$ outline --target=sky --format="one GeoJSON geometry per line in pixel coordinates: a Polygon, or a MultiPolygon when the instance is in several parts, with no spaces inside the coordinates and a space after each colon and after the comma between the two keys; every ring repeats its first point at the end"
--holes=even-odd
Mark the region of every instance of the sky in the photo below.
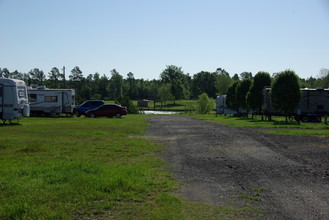
{"type": "Polygon", "coordinates": [[[290,69],[302,78],[319,77],[320,68],[329,69],[329,0],[178,0],[47,0],[0,0],[0,68],[6,68],[12,72],[16,70],[26,73],[35,68],[39,68],[47,75],[54,66],[60,69],[65,66],[67,75],[77,65],[85,76],[96,73],[111,77],[111,69],[116,69],[124,78],[131,71],[136,79],[159,79],[162,71],[169,65],[176,65],[191,76],[202,71],[214,72],[218,68],[223,68],[232,76],[246,71],[255,74],[260,71],[265,71],[271,74],[290,69]]]}

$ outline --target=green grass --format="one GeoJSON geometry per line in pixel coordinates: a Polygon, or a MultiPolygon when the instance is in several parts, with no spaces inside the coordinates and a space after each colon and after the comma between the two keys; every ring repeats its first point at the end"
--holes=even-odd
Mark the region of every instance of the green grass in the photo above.
{"type": "Polygon", "coordinates": [[[261,119],[261,116],[256,116],[253,120],[251,117],[247,118],[243,117],[239,118],[240,117],[235,117],[219,115],[217,117],[213,114],[198,115],[190,114],[190,116],[199,118],[218,123],[223,124],[234,127],[250,127],[258,129],[256,131],[278,134],[292,135],[311,136],[324,137],[329,138],[329,126],[323,123],[304,123],[302,122],[299,124],[294,120],[286,122],[284,117],[272,117],[272,121],[266,121],[261,119]]]}
{"type": "Polygon", "coordinates": [[[189,203],[171,193],[180,186],[168,171],[167,166],[157,155],[160,150],[156,143],[143,137],[147,125],[145,115],[129,115],[121,119],[101,118],[92,119],[83,117],[77,118],[26,118],[21,121],[22,125],[14,126],[0,126],[1,133],[0,146],[0,219],[144,219],[200,219],[204,217],[208,219],[229,218],[239,219],[247,215],[254,215],[248,209],[220,207],[199,203],[189,203]]]}
{"type": "MultiPolygon", "coordinates": [[[[160,102],[156,102],[154,107],[154,102],[155,101],[151,100],[149,102],[149,107],[147,108],[145,107],[140,109],[145,110],[156,110],[175,111],[194,111],[196,108],[197,100],[176,100],[175,102],[173,101],[166,101],[166,103],[163,103],[163,105],[161,109],[161,104],[160,102]]],[[[137,101],[133,101],[134,105],[138,106],[137,105],[137,101]]]]}

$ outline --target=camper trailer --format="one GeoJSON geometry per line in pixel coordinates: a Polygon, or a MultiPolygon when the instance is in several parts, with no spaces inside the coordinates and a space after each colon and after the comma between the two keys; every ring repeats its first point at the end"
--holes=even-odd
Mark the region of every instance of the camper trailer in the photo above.
{"type": "Polygon", "coordinates": [[[225,114],[223,115],[230,114],[237,114],[237,111],[231,109],[227,107],[226,102],[226,95],[220,95],[222,96],[217,96],[216,103],[216,114],[225,114]]]}
{"type": "Polygon", "coordinates": [[[19,119],[23,117],[23,116],[28,117],[30,112],[28,101],[27,91],[27,87],[24,81],[20,80],[5,78],[0,78],[0,118],[4,124],[7,120],[9,121],[19,119]]]}
{"type": "Polygon", "coordinates": [[[227,95],[221,95],[221,96],[217,96],[216,103],[216,114],[231,115],[247,115],[251,113],[247,110],[243,109],[240,109],[240,111],[233,110],[227,107],[226,102],[227,95]]]}
{"type": "MultiPolygon", "coordinates": [[[[304,88],[300,90],[302,95],[300,101],[298,105],[294,111],[291,116],[295,116],[296,120],[309,121],[321,121],[321,116],[329,116],[329,89],[310,89],[304,88]]],[[[270,94],[271,88],[265,87],[263,90],[263,103],[262,110],[263,114],[268,116],[277,115],[282,115],[281,112],[273,108],[270,101],[270,94]]]]}
{"type": "Polygon", "coordinates": [[[32,85],[27,89],[30,105],[31,115],[58,115],[63,113],[66,114],[72,114],[75,106],[75,89],[49,89],[44,86],[40,86],[32,85]]]}

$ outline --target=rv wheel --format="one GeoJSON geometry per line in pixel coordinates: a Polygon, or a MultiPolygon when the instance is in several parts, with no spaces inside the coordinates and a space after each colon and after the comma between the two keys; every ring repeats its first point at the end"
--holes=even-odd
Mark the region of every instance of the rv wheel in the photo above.
{"type": "Polygon", "coordinates": [[[120,113],[116,113],[115,117],[117,118],[121,118],[121,114],[120,113]]]}
{"type": "Polygon", "coordinates": [[[90,117],[92,118],[96,118],[96,115],[95,114],[91,114],[90,117]]]}

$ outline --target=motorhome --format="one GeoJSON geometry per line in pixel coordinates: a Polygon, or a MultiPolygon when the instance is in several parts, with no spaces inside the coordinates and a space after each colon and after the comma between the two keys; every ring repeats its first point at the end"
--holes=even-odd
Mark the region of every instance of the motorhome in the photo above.
{"type": "MultiPolygon", "coordinates": [[[[314,89],[303,88],[301,91],[301,99],[298,105],[295,109],[291,114],[291,116],[295,116],[296,119],[304,121],[321,121],[321,117],[329,115],[329,89],[314,89]]],[[[271,105],[270,98],[270,94],[271,88],[265,87],[263,90],[263,100],[262,113],[268,116],[279,115],[283,115],[283,113],[277,110],[271,105]]]]}
{"type": "Polygon", "coordinates": [[[31,115],[51,115],[68,114],[72,114],[75,106],[75,89],[51,89],[44,86],[31,85],[27,90],[30,104],[31,115]]]}
{"type": "Polygon", "coordinates": [[[24,81],[15,79],[4,78],[0,78],[0,118],[4,124],[7,120],[11,123],[12,119],[13,120],[21,119],[23,116],[28,117],[30,113],[29,104],[28,105],[27,87],[24,81]]]}

